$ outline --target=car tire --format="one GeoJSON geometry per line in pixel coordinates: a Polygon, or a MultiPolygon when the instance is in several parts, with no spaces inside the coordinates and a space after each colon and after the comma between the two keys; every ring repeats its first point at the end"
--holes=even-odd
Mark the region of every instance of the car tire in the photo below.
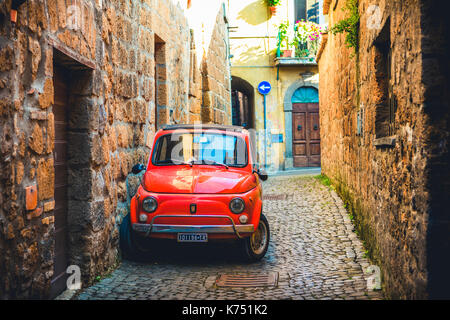
{"type": "Polygon", "coordinates": [[[145,239],[141,236],[135,233],[131,228],[131,223],[130,214],[127,214],[124,218],[120,226],[119,233],[120,238],[119,243],[123,258],[130,260],[140,260],[150,251],[149,241],[148,239],[145,239]]]}
{"type": "Polygon", "coordinates": [[[251,236],[244,239],[242,246],[244,255],[247,261],[251,262],[255,262],[261,260],[265,255],[268,249],[269,244],[270,240],[270,230],[268,221],[266,217],[261,213],[260,221],[257,229],[251,236]]]}

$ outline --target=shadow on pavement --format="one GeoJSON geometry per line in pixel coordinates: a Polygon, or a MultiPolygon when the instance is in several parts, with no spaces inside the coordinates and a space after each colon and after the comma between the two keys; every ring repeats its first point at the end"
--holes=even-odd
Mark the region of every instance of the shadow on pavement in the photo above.
{"type": "Polygon", "coordinates": [[[132,261],[142,263],[172,264],[175,265],[204,265],[208,264],[212,265],[235,264],[246,264],[250,263],[244,257],[238,242],[224,242],[192,243],[177,243],[176,241],[153,239],[148,247],[153,249],[147,253],[132,261]]]}

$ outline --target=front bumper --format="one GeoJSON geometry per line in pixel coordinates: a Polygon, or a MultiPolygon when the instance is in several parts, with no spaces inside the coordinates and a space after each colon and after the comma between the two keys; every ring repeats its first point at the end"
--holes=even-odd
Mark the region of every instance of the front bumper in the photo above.
{"type": "Polygon", "coordinates": [[[155,215],[152,219],[150,224],[134,223],[132,227],[134,231],[145,233],[147,237],[152,233],[169,233],[192,232],[196,232],[228,234],[235,234],[239,238],[243,238],[242,233],[254,233],[254,224],[236,225],[231,217],[224,215],[200,215],[196,216],[192,215],[155,215]],[[198,218],[227,218],[231,223],[230,225],[176,225],[158,224],[154,224],[154,220],[162,217],[166,218],[169,217],[177,218],[181,217],[198,218]]]}

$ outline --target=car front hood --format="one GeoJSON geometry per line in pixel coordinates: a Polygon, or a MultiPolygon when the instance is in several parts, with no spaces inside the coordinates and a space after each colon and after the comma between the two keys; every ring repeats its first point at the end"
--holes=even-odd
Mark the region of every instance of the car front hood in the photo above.
{"type": "Polygon", "coordinates": [[[145,189],[150,192],[165,193],[183,193],[206,194],[214,194],[219,193],[223,194],[240,193],[247,192],[256,186],[257,181],[255,175],[240,169],[215,166],[193,165],[192,167],[179,165],[161,168],[151,169],[146,172],[143,181],[145,189]]]}

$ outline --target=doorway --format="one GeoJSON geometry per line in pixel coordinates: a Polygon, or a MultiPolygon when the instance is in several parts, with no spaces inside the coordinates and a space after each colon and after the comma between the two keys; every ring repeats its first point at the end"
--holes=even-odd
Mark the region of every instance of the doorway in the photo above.
{"type": "Polygon", "coordinates": [[[53,72],[54,102],[51,108],[54,124],[54,147],[53,151],[54,167],[54,232],[53,273],[50,289],[50,298],[54,298],[67,288],[67,267],[72,264],[76,264],[82,267],[79,262],[84,252],[83,242],[85,237],[89,234],[90,228],[81,222],[89,221],[86,216],[91,214],[92,171],[91,160],[92,156],[91,143],[92,132],[91,125],[94,114],[97,114],[97,120],[100,127],[100,119],[105,112],[102,105],[96,106],[92,97],[93,69],[89,66],[81,63],[57,48],[62,48],[54,44],[53,51],[53,72]]]}
{"type": "Polygon", "coordinates": [[[55,174],[54,181],[54,193],[55,207],[54,206],[55,228],[54,273],[51,282],[51,296],[54,296],[66,289],[67,272],[66,271],[68,264],[68,248],[67,242],[68,231],[67,218],[68,206],[67,195],[68,189],[67,157],[68,133],[67,135],[68,113],[69,82],[67,78],[68,70],[61,66],[54,64],[54,103],[53,108],[55,135],[53,157],[54,155],[54,170],[55,174]]]}
{"type": "Polygon", "coordinates": [[[320,155],[320,130],[319,113],[318,92],[316,88],[312,87],[300,87],[295,92],[292,98],[292,140],[293,162],[294,167],[320,167],[321,162],[320,155]]]}

